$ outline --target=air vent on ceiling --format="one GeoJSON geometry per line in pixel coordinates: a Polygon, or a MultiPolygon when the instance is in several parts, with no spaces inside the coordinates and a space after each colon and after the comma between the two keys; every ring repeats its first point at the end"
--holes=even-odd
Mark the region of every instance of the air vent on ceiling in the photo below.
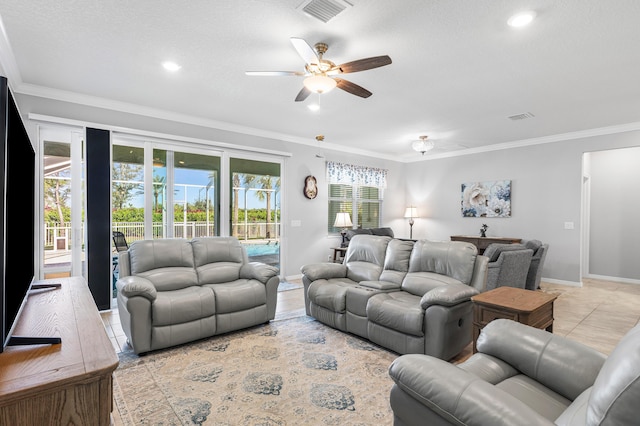
{"type": "Polygon", "coordinates": [[[325,23],[353,5],[344,0],[305,0],[297,9],[308,15],[317,19],[325,23]]]}
{"type": "Polygon", "coordinates": [[[524,113],[523,113],[510,116],[508,118],[515,121],[516,120],[521,120],[535,117],[532,113],[528,112],[524,113]]]}

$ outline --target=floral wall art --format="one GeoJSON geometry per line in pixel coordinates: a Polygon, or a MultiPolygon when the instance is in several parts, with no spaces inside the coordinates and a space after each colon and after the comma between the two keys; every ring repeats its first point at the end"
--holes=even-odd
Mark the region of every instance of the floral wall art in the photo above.
{"type": "Polygon", "coordinates": [[[511,217],[511,180],[502,180],[500,181],[493,181],[464,183],[461,185],[462,193],[461,212],[463,217],[511,217]]]}

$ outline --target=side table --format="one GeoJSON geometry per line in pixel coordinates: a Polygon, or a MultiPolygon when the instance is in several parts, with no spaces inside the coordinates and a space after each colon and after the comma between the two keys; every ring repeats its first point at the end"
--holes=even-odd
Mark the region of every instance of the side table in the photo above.
{"type": "Polygon", "coordinates": [[[558,295],[553,295],[542,292],[510,287],[499,287],[472,297],[473,307],[473,353],[477,353],[476,342],[482,328],[494,319],[503,318],[510,319],[531,326],[553,332],[553,305],[558,295]]]}
{"type": "Polygon", "coordinates": [[[335,263],[341,263],[346,253],[347,249],[346,247],[336,247],[332,248],[333,252],[333,256],[332,261],[335,263]]]}

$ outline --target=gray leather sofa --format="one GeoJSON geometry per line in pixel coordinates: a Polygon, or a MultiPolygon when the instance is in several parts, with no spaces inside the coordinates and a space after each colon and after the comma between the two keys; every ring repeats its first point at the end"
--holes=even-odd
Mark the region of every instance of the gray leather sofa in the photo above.
{"type": "Polygon", "coordinates": [[[119,254],[120,277],[116,283],[118,308],[122,326],[130,344],[136,354],[168,347],[268,322],[275,317],[279,280],[277,268],[262,263],[248,262],[246,251],[235,237],[210,237],[209,238],[144,240],[132,243],[128,250],[119,254]]]}
{"type": "Polygon", "coordinates": [[[477,343],[478,352],[459,365],[454,365],[432,357],[421,355],[407,355],[399,357],[390,366],[389,373],[395,383],[390,392],[390,404],[394,411],[394,426],[421,425],[529,425],[575,426],[582,425],[638,425],[640,420],[640,324],[628,332],[608,357],[580,343],[506,319],[499,319],[491,322],[483,329],[477,343]]]}
{"type": "Polygon", "coordinates": [[[337,329],[358,335],[401,354],[410,353],[428,354],[445,359],[455,356],[472,341],[472,303],[470,298],[485,289],[487,258],[478,255],[475,245],[464,242],[435,242],[424,240],[415,241],[395,239],[387,236],[355,235],[349,244],[343,264],[325,263],[302,266],[306,312],[321,322],[337,329]]]}

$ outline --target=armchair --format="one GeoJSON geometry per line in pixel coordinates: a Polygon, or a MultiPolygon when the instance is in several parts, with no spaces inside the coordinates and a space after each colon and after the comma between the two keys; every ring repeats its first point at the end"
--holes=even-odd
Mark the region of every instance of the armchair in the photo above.
{"type": "Polygon", "coordinates": [[[640,325],[636,326],[623,337],[609,357],[572,340],[507,319],[496,319],[483,329],[477,343],[478,352],[457,366],[426,355],[402,355],[390,365],[389,373],[395,383],[391,389],[390,402],[394,415],[394,426],[419,425],[551,425],[566,426],[589,425],[636,425],[640,414],[640,325]]]}
{"type": "Polygon", "coordinates": [[[520,243],[525,247],[533,250],[531,261],[526,280],[525,288],[529,290],[537,290],[540,286],[543,265],[546,257],[549,246],[548,244],[542,244],[542,242],[534,239],[535,240],[524,240],[520,243]]]}
{"type": "Polygon", "coordinates": [[[533,251],[520,244],[509,244],[491,243],[485,251],[483,255],[489,258],[486,290],[490,290],[498,287],[505,286],[515,287],[524,289],[526,284],[528,272],[530,267],[533,251]]]}

